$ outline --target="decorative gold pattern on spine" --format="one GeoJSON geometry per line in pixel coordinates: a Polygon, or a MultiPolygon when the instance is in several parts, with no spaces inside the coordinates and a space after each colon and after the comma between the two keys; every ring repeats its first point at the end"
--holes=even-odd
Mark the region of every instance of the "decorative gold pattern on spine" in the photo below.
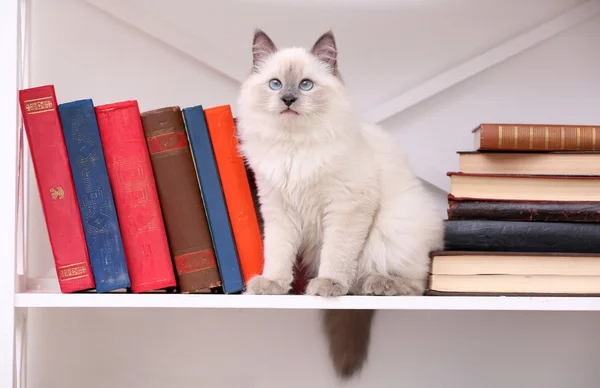
{"type": "Polygon", "coordinates": [[[55,108],[52,99],[52,95],[47,97],[43,97],[24,101],[25,103],[25,108],[28,114],[37,114],[55,110],[55,108]]]}
{"type": "Polygon", "coordinates": [[[532,149],[533,147],[533,137],[533,126],[530,126],[529,133],[529,149],[532,149]]]}
{"type": "Polygon", "coordinates": [[[592,149],[595,150],[596,148],[596,127],[592,128],[592,149]]]}
{"type": "Polygon", "coordinates": [[[64,198],[64,194],[65,194],[63,189],[62,186],[58,186],[55,188],[50,188],[50,192],[51,194],[52,200],[56,200],[57,199],[61,200],[64,198]]]}
{"type": "Polygon", "coordinates": [[[561,127],[560,137],[561,139],[561,150],[564,150],[565,140],[565,131],[564,127],[561,127]]]}
{"type": "Polygon", "coordinates": [[[50,99],[53,97],[51,96],[45,96],[47,97],[42,97],[33,99],[25,100],[24,102],[28,103],[29,102],[39,101],[41,100],[50,99]]]}
{"type": "Polygon", "coordinates": [[[499,126],[498,131],[498,148],[501,149],[502,147],[502,137],[503,127],[501,126],[499,126]]]}
{"type": "Polygon", "coordinates": [[[515,148],[515,150],[518,146],[518,127],[516,126],[514,126],[514,132],[513,137],[514,135],[513,144],[513,148],[515,148]]]}
{"type": "Polygon", "coordinates": [[[46,110],[42,110],[34,112],[28,113],[32,115],[34,114],[37,114],[53,111],[56,109],[48,109],[46,110]]]}
{"type": "Polygon", "coordinates": [[[549,141],[549,131],[548,127],[545,127],[545,139],[544,137],[545,145],[545,149],[548,149],[549,141]]]}
{"type": "Polygon", "coordinates": [[[76,263],[64,265],[58,268],[59,281],[60,280],[62,281],[79,279],[87,276],[87,269],[85,261],[76,263]]]}
{"type": "Polygon", "coordinates": [[[581,131],[581,128],[577,127],[576,132],[576,149],[579,150],[580,150],[581,131]]]}

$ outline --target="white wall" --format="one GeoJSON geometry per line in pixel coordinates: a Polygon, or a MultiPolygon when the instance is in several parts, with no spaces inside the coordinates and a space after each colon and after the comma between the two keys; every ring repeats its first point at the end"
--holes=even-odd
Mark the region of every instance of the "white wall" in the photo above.
{"type": "MultiPolygon", "coordinates": [[[[411,109],[384,122],[385,127],[396,129],[399,137],[407,149],[418,150],[413,155],[413,160],[435,169],[440,176],[449,171],[458,171],[458,158],[455,151],[473,151],[473,137],[470,131],[482,122],[547,123],[563,123],[596,124],[600,122],[600,18],[595,18],[571,30],[452,88],[411,109]]],[[[450,190],[448,178],[446,189],[450,190]]]]}
{"type": "MultiPolygon", "coordinates": [[[[315,311],[77,310],[34,310],[30,315],[29,354],[29,386],[34,388],[175,387],[313,387],[336,387],[321,339],[315,311]]],[[[598,314],[447,312],[379,312],[375,321],[370,362],[361,380],[349,386],[430,388],[447,387],[487,387],[577,388],[597,387],[600,373],[596,365],[600,355],[600,337],[596,336],[600,320],[598,314]]],[[[383,124],[403,141],[416,168],[423,162],[442,174],[457,168],[456,150],[471,149],[471,128],[481,121],[600,122],[600,52],[598,44],[600,18],[596,18],[441,94],[383,124]]],[[[64,0],[34,0],[32,10],[31,84],[55,83],[59,101],[92,97],[97,104],[126,99],[138,99],[142,111],[168,105],[203,105],[234,104],[237,87],[235,82],[81,2],[64,0]]],[[[30,276],[53,276],[53,263],[34,178],[30,182],[29,263],[30,276]]],[[[426,61],[448,63],[444,53],[429,49],[426,61]]],[[[414,31],[415,41],[433,39],[434,32],[414,31]]],[[[439,198],[440,214],[444,214],[446,193],[431,187],[439,198]]],[[[462,47],[462,53],[475,53],[487,46],[478,41],[476,48],[462,47]]],[[[363,98],[372,102],[382,96],[371,95],[363,98]]],[[[355,85],[367,85],[363,78],[355,85]]],[[[401,84],[412,86],[406,78],[401,84]]],[[[560,7],[560,0],[551,3],[560,7]]]]}

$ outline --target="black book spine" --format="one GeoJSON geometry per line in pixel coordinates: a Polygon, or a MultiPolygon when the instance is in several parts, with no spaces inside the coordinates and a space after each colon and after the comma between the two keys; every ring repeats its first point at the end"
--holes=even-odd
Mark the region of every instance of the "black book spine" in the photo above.
{"type": "Polygon", "coordinates": [[[457,201],[449,200],[448,219],[453,220],[487,220],[510,221],[558,222],[600,222],[600,202],[563,203],[559,202],[483,201],[457,201]]]}
{"type": "Polygon", "coordinates": [[[600,253],[600,223],[533,222],[519,221],[471,220],[445,220],[445,250],[482,251],[535,252],[591,253],[600,253]]]}

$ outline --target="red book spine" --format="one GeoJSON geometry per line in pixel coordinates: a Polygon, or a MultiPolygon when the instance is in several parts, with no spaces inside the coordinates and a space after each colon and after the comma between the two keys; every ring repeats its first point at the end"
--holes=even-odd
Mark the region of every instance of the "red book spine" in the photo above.
{"type": "Polygon", "coordinates": [[[53,84],[19,91],[19,101],[25,129],[29,145],[43,211],[55,264],[61,293],[69,293],[96,288],[91,267],[80,213],[63,135],[62,127],[57,109],[57,102],[53,84]]]}
{"type": "Polygon", "coordinates": [[[132,292],[137,293],[177,286],[155,181],[142,124],[138,103],[134,100],[102,105],[95,107],[102,144],[120,226],[126,259],[131,280],[132,292]]]}
{"type": "Polygon", "coordinates": [[[248,179],[243,159],[239,152],[239,148],[235,122],[229,105],[223,105],[204,110],[213,150],[221,181],[222,188],[226,202],[229,217],[236,244],[243,276],[246,283],[255,276],[261,274],[263,270],[264,258],[262,239],[248,179]]]}

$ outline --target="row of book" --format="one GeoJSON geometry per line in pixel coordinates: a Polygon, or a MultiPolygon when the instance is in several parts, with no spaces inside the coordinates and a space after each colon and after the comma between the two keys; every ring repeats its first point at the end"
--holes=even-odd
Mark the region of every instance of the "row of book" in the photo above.
{"type": "MultiPolygon", "coordinates": [[[[122,290],[137,293],[163,290],[184,293],[242,293],[248,280],[262,271],[263,251],[260,222],[252,176],[239,154],[235,119],[228,105],[204,109],[201,105],[181,109],[176,106],[141,112],[135,99],[96,106],[90,98],[58,104],[53,84],[20,90],[19,100],[61,292],[93,291],[100,293],[122,290]]],[[[444,251],[431,253],[432,263],[427,295],[600,295],[600,153],[596,149],[598,126],[483,124],[474,130],[475,151],[458,152],[460,172],[449,172],[451,187],[448,202],[444,251]]]]}
{"type": "Polygon", "coordinates": [[[200,105],[182,109],[176,106],[141,112],[136,99],[95,106],[91,98],[58,104],[54,85],[19,90],[20,106],[61,292],[66,293],[89,291],[100,293],[122,291],[137,293],[163,291],[187,293],[238,293],[243,291],[248,280],[262,271],[263,250],[259,219],[247,169],[239,152],[234,118],[228,105],[205,109],[200,105]]]}
{"type": "Polygon", "coordinates": [[[474,130],[475,144],[474,151],[458,152],[460,172],[449,172],[451,191],[448,197],[448,218],[445,222],[446,245],[443,252],[431,252],[432,262],[428,295],[539,295],[579,296],[600,295],[600,154],[597,142],[600,138],[600,127],[588,125],[498,124],[482,124],[474,130]]]}

